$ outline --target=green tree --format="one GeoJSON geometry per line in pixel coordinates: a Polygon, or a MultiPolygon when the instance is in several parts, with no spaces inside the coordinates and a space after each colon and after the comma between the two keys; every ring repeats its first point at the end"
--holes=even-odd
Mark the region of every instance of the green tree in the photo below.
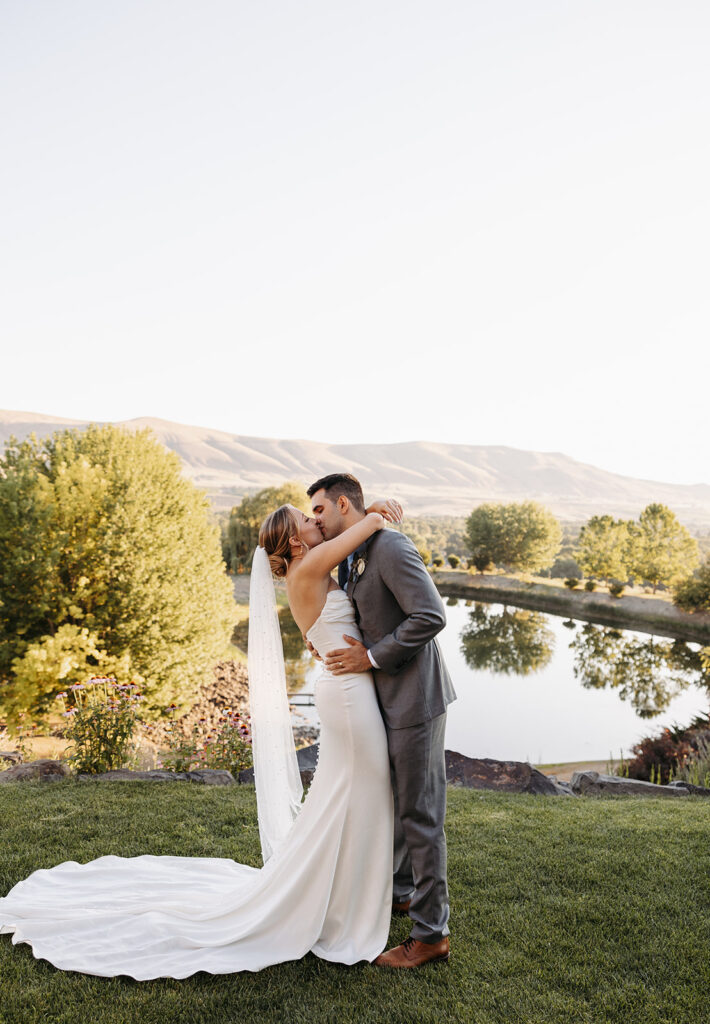
{"type": "Polygon", "coordinates": [[[113,427],[90,426],[85,432],[61,431],[42,441],[33,436],[21,443],[11,440],[0,463],[0,705],[12,723],[23,710],[38,717],[59,690],[87,674],[114,670],[142,681],[147,707],[154,710],[173,702],[184,708],[215,661],[224,653],[233,621],[232,590],[221,559],[219,532],[205,495],[183,476],[179,457],[167,451],[148,431],[132,433],[113,427]]]}
{"type": "Polygon", "coordinates": [[[611,515],[594,516],[582,527],[579,537],[579,545],[576,560],[585,576],[606,579],[627,579],[626,557],[628,538],[628,524],[622,520],[615,520],[611,515]]]}
{"type": "Polygon", "coordinates": [[[502,534],[503,530],[502,505],[490,503],[484,503],[475,508],[466,521],[466,544],[471,554],[471,560],[478,571],[482,572],[497,561],[502,552],[502,534]]]}
{"type": "Polygon", "coordinates": [[[638,521],[629,524],[629,546],[628,565],[632,576],[652,585],[654,594],[659,584],[673,585],[688,575],[700,562],[697,542],[668,507],[659,503],[652,503],[647,506],[641,514],[638,521]]]}
{"type": "Polygon", "coordinates": [[[695,574],[681,581],[674,589],[674,603],[687,612],[699,611],[710,611],[710,558],[709,556],[695,574]]]}
{"type": "Polygon", "coordinates": [[[253,495],[246,496],[239,505],[232,509],[227,527],[225,549],[228,553],[228,563],[233,572],[250,565],[253,553],[257,545],[260,525],[269,513],[284,504],[290,504],[310,514],[310,501],[302,484],[294,482],[285,482],[279,486],[266,488],[253,495]]]}
{"type": "Polygon", "coordinates": [[[562,531],[557,519],[546,509],[536,502],[528,501],[523,503],[499,504],[484,504],[473,510],[467,521],[467,543],[475,565],[482,570],[491,562],[513,570],[528,572],[546,568],[553,564],[562,540],[562,531]]]}

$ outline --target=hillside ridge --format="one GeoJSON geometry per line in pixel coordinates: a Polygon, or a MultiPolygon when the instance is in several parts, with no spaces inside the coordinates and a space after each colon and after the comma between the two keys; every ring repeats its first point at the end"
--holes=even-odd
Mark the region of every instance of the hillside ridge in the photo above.
{"type": "MultiPolygon", "coordinates": [[[[559,451],[540,452],[501,445],[471,445],[420,440],[380,444],[333,444],[305,439],[273,439],[177,423],[146,415],[114,424],[131,430],[150,428],[166,447],[176,452],[184,464],[186,475],[207,491],[217,507],[227,507],[238,502],[244,494],[291,479],[307,483],[326,473],[345,470],[358,476],[369,495],[395,493],[405,502],[410,514],[467,514],[474,505],[487,501],[538,500],[565,519],[582,520],[595,513],[607,512],[619,516],[637,515],[646,504],[655,500],[670,505],[686,524],[702,528],[710,527],[710,484],[679,485],[624,476],[579,461],[559,451]]],[[[21,439],[33,432],[43,436],[59,429],[87,427],[89,422],[37,413],[0,411],[0,441],[4,442],[13,434],[21,439]]]]}

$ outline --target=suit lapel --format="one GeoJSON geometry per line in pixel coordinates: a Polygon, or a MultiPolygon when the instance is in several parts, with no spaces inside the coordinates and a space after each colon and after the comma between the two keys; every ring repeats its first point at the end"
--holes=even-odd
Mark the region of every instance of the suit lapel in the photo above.
{"type": "Polygon", "coordinates": [[[354,601],[354,592],[360,578],[359,576],[353,580],[353,569],[357,564],[360,557],[367,557],[367,552],[375,534],[370,537],[357,548],[354,554],[352,562],[352,566],[348,580],[347,589],[347,594],[350,599],[354,601]]]}

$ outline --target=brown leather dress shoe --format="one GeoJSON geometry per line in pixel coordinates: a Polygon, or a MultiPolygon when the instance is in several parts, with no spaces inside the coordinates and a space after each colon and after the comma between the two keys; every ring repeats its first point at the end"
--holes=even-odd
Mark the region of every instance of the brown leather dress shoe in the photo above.
{"type": "Polygon", "coordinates": [[[400,915],[406,915],[408,911],[411,904],[411,899],[403,902],[393,902],[392,907],[392,913],[400,915]]]}
{"type": "Polygon", "coordinates": [[[411,968],[420,966],[427,963],[445,961],[449,959],[449,936],[434,944],[425,943],[410,937],[402,944],[379,955],[374,962],[376,966],[399,968],[411,968]]]}

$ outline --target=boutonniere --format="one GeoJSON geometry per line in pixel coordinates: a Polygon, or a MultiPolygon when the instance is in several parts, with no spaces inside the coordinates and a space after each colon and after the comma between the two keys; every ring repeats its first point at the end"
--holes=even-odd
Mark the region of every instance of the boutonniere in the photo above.
{"type": "Polygon", "coordinates": [[[367,562],[364,555],[361,555],[353,559],[352,568],[351,566],[350,582],[355,583],[363,574],[365,570],[367,562]]]}

